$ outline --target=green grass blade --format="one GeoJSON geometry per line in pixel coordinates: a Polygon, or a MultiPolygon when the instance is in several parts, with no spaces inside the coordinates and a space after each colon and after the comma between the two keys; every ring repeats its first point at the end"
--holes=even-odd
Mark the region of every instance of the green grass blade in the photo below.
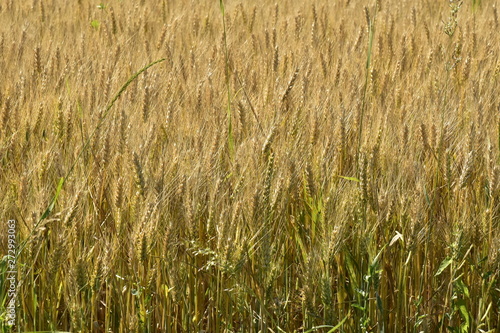
{"type": "Polygon", "coordinates": [[[352,181],[359,182],[361,181],[359,179],[355,177],[351,177],[343,176],[338,175],[337,177],[352,181]]]}
{"type": "Polygon", "coordinates": [[[40,219],[40,221],[43,220],[48,217],[54,208],[57,200],[61,191],[63,184],[64,186],[65,178],[63,177],[61,177],[57,187],[56,190],[56,192],[49,205],[43,214],[40,219]]]}
{"type": "Polygon", "coordinates": [[[441,263],[435,275],[436,276],[438,276],[452,263],[453,259],[454,258],[445,258],[441,263]]]}

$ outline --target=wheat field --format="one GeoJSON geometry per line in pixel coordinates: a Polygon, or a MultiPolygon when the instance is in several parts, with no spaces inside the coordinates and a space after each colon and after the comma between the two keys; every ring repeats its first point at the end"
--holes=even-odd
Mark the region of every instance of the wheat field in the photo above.
{"type": "Polygon", "coordinates": [[[497,1],[320,0],[310,1],[129,1],[4,0],[0,4],[0,213],[1,225],[0,326],[4,332],[495,332],[500,330],[500,39],[497,1]],[[7,220],[16,220],[17,271],[15,325],[8,321],[7,220]]]}

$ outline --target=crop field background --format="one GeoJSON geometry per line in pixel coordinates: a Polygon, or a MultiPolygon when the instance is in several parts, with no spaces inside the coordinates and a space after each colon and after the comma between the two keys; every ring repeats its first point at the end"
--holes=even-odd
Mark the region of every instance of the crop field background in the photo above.
{"type": "Polygon", "coordinates": [[[346,1],[129,1],[4,0],[0,2],[0,216],[0,326],[3,332],[64,331],[69,332],[497,332],[500,328],[500,28],[497,1],[346,1]],[[16,219],[17,273],[16,326],[8,326],[7,220],[16,219]]]}

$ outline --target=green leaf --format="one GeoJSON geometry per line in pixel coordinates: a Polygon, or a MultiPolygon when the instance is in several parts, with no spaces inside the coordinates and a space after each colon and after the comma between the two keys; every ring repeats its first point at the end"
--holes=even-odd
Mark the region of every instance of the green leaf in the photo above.
{"type": "Polygon", "coordinates": [[[48,217],[54,208],[59,195],[61,190],[64,183],[64,177],[61,177],[55,194],[50,203],[48,207],[40,219],[40,221],[43,220],[48,217]]]}
{"type": "Polygon", "coordinates": [[[303,332],[306,333],[308,333],[316,331],[319,329],[324,328],[330,328],[332,329],[328,331],[328,333],[332,333],[338,330],[345,322],[350,316],[350,310],[346,317],[341,321],[335,326],[328,325],[324,325],[316,326],[307,331],[303,332]]]}
{"type": "Polygon", "coordinates": [[[235,148],[234,141],[231,118],[231,111],[232,110],[228,109],[228,115],[229,119],[228,124],[228,143],[229,153],[232,160],[234,157],[235,148]]]}
{"type": "Polygon", "coordinates": [[[371,267],[373,267],[373,268],[377,265],[381,255],[382,255],[383,250],[384,250],[387,245],[387,244],[383,246],[373,260],[372,259],[371,267]]]}
{"type": "Polygon", "coordinates": [[[460,313],[465,321],[465,323],[461,325],[461,330],[464,332],[468,332],[468,328],[470,327],[470,317],[468,312],[467,309],[465,300],[461,299],[456,302],[456,306],[457,306],[460,313]]]}
{"type": "Polygon", "coordinates": [[[304,333],[308,333],[316,331],[322,328],[331,328],[334,326],[328,325],[322,325],[313,327],[309,330],[304,332],[304,333]]]}
{"type": "Polygon", "coordinates": [[[422,315],[418,317],[416,322],[414,326],[416,328],[420,326],[424,321],[424,319],[428,317],[429,315],[427,314],[423,314],[425,315],[422,315]]]}
{"type": "Polygon", "coordinates": [[[360,181],[358,178],[352,177],[342,176],[338,175],[338,177],[348,180],[357,182],[361,182],[360,181]]]}
{"type": "Polygon", "coordinates": [[[100,21],[96,20],[92,20],[90,24],[91,24],[92,28],[96,29],[96,30],[98,29],[100,25],[100,21]]]}
{"type": "Polygon", "coordinates": [[[459,280],[455,282],[455,286],[464,296],[468,298],[469,296],[469,290],[467,286],[463,281],[464,280],[460,279],[459,280]]]}
{"type": "Polygon", "coordinates": [[[356,304],[352,304],[351,306],[360,310],[363,312],[365,312],[366,308],[361,306],[362,305],[356,304]]]}
{"type": "Polygon", "coordinates": [[[452,263],[453,259],[454,258],[447,258],[443,260],[440,265],[437,272],[436,272],[435,276],[438,276],[452,263]]]}
{"type": "Polygon", "coordinates": [[[384,312],[383,307],[383,306],[382,300],[379,294],[377,292],[376,295],[377,307],[382,314],[384,312]]]}
{"type": "Polygon", "coordinates": [[[334,327],[329,331],[328,332],[328,333],[332,333],[339,329],[340,329],[340,328],[350,316],[350,310],[346,317],[343,317],[345,318],[341,320],[343,321],[341,321],[334,327]]]}
{"type": "Polygon", "coordinates": [[[345,257],[346,266],[350,282],[350,285],[352,285],[352,290],[353,292],[357,290],[358,288],[358,282],[357,272],[359,271],[358,267],[354,261],[351,254],[350,254],[345,257]]]}

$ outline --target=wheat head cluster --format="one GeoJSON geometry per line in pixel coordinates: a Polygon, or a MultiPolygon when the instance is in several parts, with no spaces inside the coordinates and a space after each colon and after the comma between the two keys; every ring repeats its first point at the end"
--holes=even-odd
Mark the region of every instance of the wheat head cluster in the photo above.
{"type": "Polygon", "coordinates": [[[500,39],[497,1],[322,0],[306,1],[171,1],[4,0],[0,4],[0,208],[2,257],[8,248],[4,221],[16,219],[19,248],[16,325],[12,328],[3,320],[6,309],[5,257],[1,260],[0,317],[2,332],[54,331],[75,332],[495,332],[500,329],[500,39]]]}

